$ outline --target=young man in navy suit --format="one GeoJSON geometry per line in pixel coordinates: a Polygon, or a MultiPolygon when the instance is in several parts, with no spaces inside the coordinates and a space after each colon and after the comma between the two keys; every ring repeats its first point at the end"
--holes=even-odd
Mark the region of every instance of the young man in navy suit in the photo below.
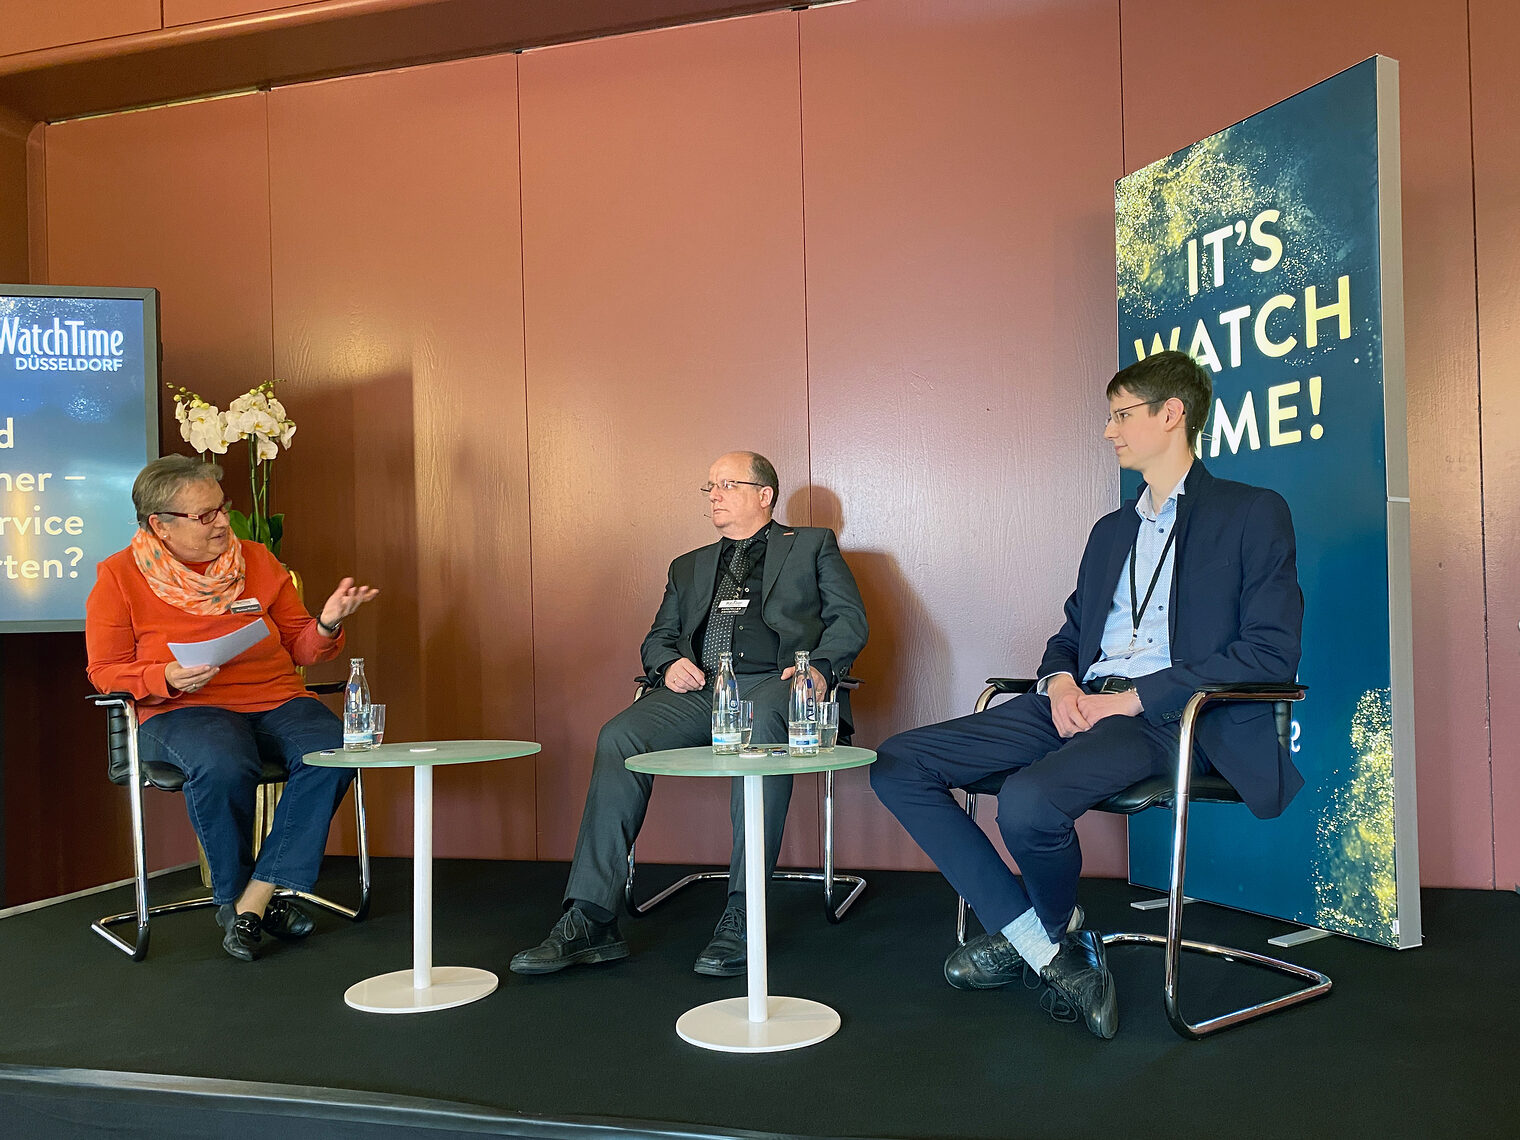
{"type": "MultiPolygon", "coordinates": [[[[1076,894],[1082,859],[1074,821],[1089,808],[1138,780],[1173,769],[1183,706],[1201,683],[1292,682],[1299,664],[1302,611],[1291,516],[1282,497],[1270,490],[1213,478],[1194,452],[1213,399],[1210,375],[1184,352],[1162,352],[1122,369],[1108,385],[1109,416],[1104,432],[1122,467],[1142,474],[1140,495],[1098,521],[1090,534],[1061,628],[1047,643],[1035,690],[980,713],[899,734],[880,745],[871,780],[876,793],[973,908],[988,932],[953,952],[944,964],[947,981],[960,988],[994,988],[1021,977],[1027,964],[1046,985],[1042,1003],[1059,1021],[1081,1018],[1095,1035],[1110,1039],[1117,1030],[1117,1001],[1099,933],[1084,929],[1076,894]],[[1023,875],[1015,876],[950,791],[1001,776],[997,827],[1023,875]]],[[[1303,782],[1281,746],[1270,706],[1235,705],[1204,711],[1197,723],[1195,764],[1212,767],[1232,782],[1257,817],[1279,815],[1303,782]]]]}

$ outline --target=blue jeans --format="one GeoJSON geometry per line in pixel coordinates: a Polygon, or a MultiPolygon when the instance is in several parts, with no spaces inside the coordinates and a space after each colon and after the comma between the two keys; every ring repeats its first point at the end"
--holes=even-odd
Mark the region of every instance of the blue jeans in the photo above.
{"type": "Polygon", "coordinates": [[[317,878],[331,820],[352,779],[353,771],[304,765],[304,753],[342,747],[341,721],[315,698],[301,696],[265,712],[242,713],[206,706],[178,708],[149,718],[138,730],[141,760],[169,765],[185,773],[184,793],[192,825],[202,845],[211,874],[213,897],[218,904],[235,901],[252,877],[291,890],[310,891],[317,878]],[[262,846],[256,865],[252,857],[255,797],[264,758],[280,763],[288,773],[286,786],[276,808],[272,830],[262,846]]]}

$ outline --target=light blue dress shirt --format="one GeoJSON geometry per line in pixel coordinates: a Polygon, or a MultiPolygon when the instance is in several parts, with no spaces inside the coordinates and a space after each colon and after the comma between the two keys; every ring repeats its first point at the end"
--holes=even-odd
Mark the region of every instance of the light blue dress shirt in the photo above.
{"type": "Polygon", "coordinates": [[[1176,548],[1174,541],[1168,550],[1167,543],[1177,522],[1178,496],[1185,492],[1180,482],[1158,513],[1152,503],[1150,487],[1146,485],[1135,503],[1140,520],[1134,551],[1137,604],[1142,602],[1163,550],[1167,551],[1148,604],[1144,610],[1137,636],[1133,630],[1128,557],[1124,562],[1106,620],[1101,642],[1101,655],[1084,674],[1083,681],[1105,676],[1142,677],[1170,667],[1169,614],[1176,548]]]}

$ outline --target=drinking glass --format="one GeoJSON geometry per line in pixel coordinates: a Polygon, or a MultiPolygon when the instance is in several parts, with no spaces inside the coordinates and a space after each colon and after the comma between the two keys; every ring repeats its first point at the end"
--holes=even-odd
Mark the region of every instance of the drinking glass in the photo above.
{"type": "Polygon", "coordinates": [[[748,749],[751,745],[753,726],[753,702],[748,700],[739,700],[736,705],[736,722],[740,740],[740,749],[748,749]]]}
{"type": "Polygon", "coordinates": [[[386,712],[386,704],[370,703],[369,708],[369,723],[372,736],[372,742],[375,747],[383,743],[386,712]]]}
{"type": "Polygon", "coordinates": [[[831,752],[836,746],[839,727],[839,707],[837,701],[819,701],[817,705],[818,716],[819,748],[820,752],[831,752]]]}

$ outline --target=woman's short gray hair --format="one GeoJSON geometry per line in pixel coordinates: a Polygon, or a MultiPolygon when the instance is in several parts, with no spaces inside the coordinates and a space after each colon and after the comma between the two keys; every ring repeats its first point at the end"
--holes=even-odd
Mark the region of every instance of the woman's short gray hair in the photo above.
{"type": "Polygon", "coordinates": [[[145,466],[134,480],[132,497],[140,529],[149,530],[148,516],[169,510],[182,489],[192,483],[203,480],[220,481],[223,473],[219,464],[176,454],[156,459],[145,466]]]}

